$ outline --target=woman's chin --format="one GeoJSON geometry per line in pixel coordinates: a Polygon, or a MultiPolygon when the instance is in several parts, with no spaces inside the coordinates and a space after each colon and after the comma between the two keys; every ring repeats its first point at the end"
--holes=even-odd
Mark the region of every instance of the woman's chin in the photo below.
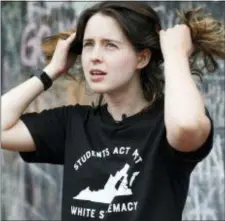
{"type": "Polygon", "coordinates": [[[112,89],[112,88],[109,87],[105,85],[91,85],[91,87],[90,87],[93,92],[96,93],[107,93],[113,90],[112,89]]]}
{"type": "Polygon", "coordinates": [[[123,86],[114,85],[110,84],[111,85],[107,84],[109,85],[105,84],[89,84],[89,86],[92,91],[92,92],[96,93],[107,94],[112,93],[116,91],[121,89],[123,86]]]}

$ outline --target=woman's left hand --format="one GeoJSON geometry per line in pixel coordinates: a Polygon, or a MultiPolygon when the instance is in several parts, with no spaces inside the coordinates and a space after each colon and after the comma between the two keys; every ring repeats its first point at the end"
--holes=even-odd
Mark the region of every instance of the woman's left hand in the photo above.
{"type": "Polygon", "coordinates": [[[161,29],[159,33],[160,35],[160,41],[161,49],[165,60],[168,56],[173,56],[176,54],[179,56],[185,56],[190,57],[194,50],[194,48],[191,37],[191,32],[188,26],[183,24],[179,25],[177,25],[172,28],[167,29],[166,31],[162,30],[161,29]]]}

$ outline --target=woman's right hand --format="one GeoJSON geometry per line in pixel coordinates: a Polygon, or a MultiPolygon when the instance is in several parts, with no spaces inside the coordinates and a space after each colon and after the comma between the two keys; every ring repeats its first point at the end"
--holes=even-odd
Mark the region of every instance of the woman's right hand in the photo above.
{"type": "Polygon", "coordinates": [[[69,69],[70,69],[75,62],[76,58],[76,55],[71,53],[69,53],[70,48],[73,41],[75,39],[76,33],[72,33],[67,39],[59,39],[56,46],[54,53],[50,62],[44,69],[45,72],[54,80],[61,76],[62,74],[67,73],[69,69]]]}

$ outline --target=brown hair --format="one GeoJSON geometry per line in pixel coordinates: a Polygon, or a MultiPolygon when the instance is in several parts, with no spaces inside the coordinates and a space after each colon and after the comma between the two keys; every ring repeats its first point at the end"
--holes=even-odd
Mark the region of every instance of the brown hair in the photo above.
{"type": "MultiPolygon", "coordinates": [[[[163,63],[163,56],[160,48],[159,31],[161,28],[160,19],[154,10],[148,5],[142,2],[109,2],[105,1],[97,4],[83,11],[78,21],[76,31],[76,37],[71,47],[70,51],[78,55],[80,55],[82,51],[82,43],[86,25],[91,16],[97,13],[101,13],[112,17],[117,20],[124,33],[134,47],[137,52],[147,48],[151,49],[152,55],[149,63],[141,72],[140,79],[144,95],[147,101],[153,102],[157,99],[163,96],[164,85],[163,72],[161,64],[163,63]]],[[[225,59],[225,33],[224,24],[221,22],[215,19],[209,14],[205,14],[201,8],[193,9],[186,12],[178,12],[177,14],[180,19],[180,23],[186,24],[190,29],[193,43],[195,50],[190,58],[190,62],[192,73],[198,75],[201,79],[204,67],[209,72],[215,72],[218,68],[216,58],[225,59]]],[[[42,44],[42,49],[49,62],[54,52],[57,41],[60,38],[67,38],[74,30],[71,31],[60,33],[45,39],[42,44]]],[[[103,97],[101,94],[99,104],[101,104],[103,97]]]]}

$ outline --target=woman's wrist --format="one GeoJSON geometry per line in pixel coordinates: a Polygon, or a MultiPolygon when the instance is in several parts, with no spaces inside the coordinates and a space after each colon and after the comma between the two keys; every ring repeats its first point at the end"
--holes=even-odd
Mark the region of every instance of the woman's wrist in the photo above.
{"type": "Polygon", "coordinates": [[[167,61],[173,60],[177,61],[180,60],[184,60],[189,59],[188,55],[181,51],[170,51],[169,53],[168,51],[164,57],[164,60],[167,61]]]}
{"type": "Polygon", "coordinates": [[[47,65],[49,66],[46,66],[43,70],[52,80],[53,81],[57,79],[58,78],[57,73],[51,65],[47,65]]]}

